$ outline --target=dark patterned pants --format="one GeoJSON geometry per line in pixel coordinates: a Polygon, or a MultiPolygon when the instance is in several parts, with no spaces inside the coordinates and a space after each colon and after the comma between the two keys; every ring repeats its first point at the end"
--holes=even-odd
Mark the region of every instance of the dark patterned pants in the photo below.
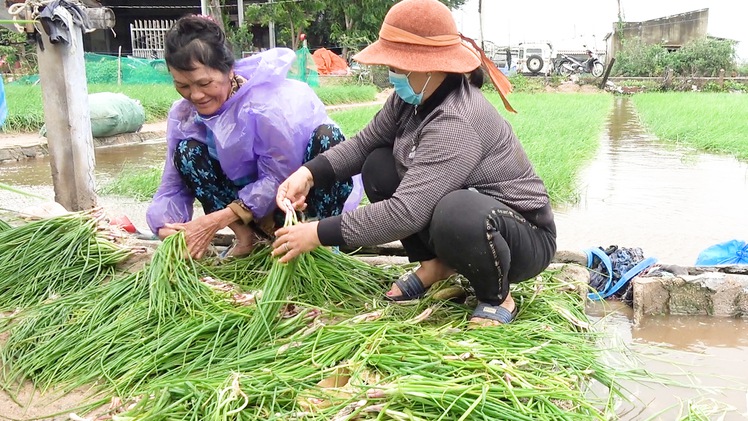
{"type": "MultiPolygon", "coordinates": [[[[230,203],[238,198],[238,191],[244,186],[238,186],[228,178],[221,168],[220,163],[209,155],[208,148],[205,144],[188,138],[178,143],[174,156],[174,163],[184,183],[202,205],[206,214],[223,209],[230,203]]],[[[325,189],[312,188],[307,198],[306,218],[323,218],[338,215],[342,212],[344,204],[353,189],[353,183],[350,179],[344,182],[336,182],[332,187],[325,189]]],[[[346,139],[337,126],[325,124],[318,127],[313,133],[307,146],[303,162],[307,162],[316,156],[346,139]]],[[[277,208],[274,215],[276,225],[281,226],[285,219],[285,214],[277,208]]]]}
{"type": "MultiPolygon", "coordinates": [[[[509,291],[509,284],[532,278],[546,268],[554,255],[556,248],[556,227],[552,222],[545,227],[536,226],[520,214],[492,197],[467,189],[452,191],[440,199],[436,206],[429,225],[419,232],[400,240],[411,262],[426,261],[437,258],[469,280],[478,300],[493,305],[498,305],[505,300],[509,291]]],[[[368,199],[373,203],[388,199],[394,194],[401,181],[396,169],[391,146],[374,149],[368,156],[362,169],[363,184],[368,199]]]]}

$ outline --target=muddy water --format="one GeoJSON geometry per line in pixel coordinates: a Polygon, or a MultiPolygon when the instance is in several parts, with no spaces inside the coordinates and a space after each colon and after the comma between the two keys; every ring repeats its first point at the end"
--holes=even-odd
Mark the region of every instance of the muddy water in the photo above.
{"type": "MultiPolygon", "coordinates": [[[[700,250],[712,244],[734,238],[748,239],[748,224],[744,221],[748,206],[748,166],[727,157],[695,153],[687,149],[671,147],[660,143],[640,127],[632,106],[626,99],[619,99],[602,136],[599,154],[581,176],[581,196],[578,205],[556,210],[560,250],[579,250],[594,246],[614,244],[630,247],[637,246],[666,263],[691,265],[700,250]]],[[[608,357],[613,364],[646,369],[659,377],[662,382],[622,382],[632,403],[621,402],[619,412],[625,420],[663,419],[674,420],[687,411],[687,402],[695,403],[712,419],[739,420],[748,419],[748,320],[718,318],[665,316],[645,318],[639,326],[633,326],[630,308],[613,303],[594,303],[587,310],[600,329],[610,333],[610,348],[629,348],[632,353],[611,352],[608,357]]],[[[102,148],[96,151],[97,181],[101,184],[116,176],[123,167],[161,165],[164,154],[164,143],[155,143],[135,146],[102,148]]],[[[0,182],[15,185],[45,197],[53,197],[48,159],[37,159],[18,163],[0,165],[0,182]]],[[[101,198],[101,204],[127,214],[139,228],[145,228],[144,218],[145,204],[126,199],[101,198]]],[[[36,202],[0,190],[0,207],[17,209],[36,202]]]]}
{"type": "Polygon", "coordinates": [[[729,157],[696,153],[691,150],[664,145],[645,132],[639,124],[631,103],[625,98],[619,98],[602,137],[598,154],[590,166],[582,174],[580,203],[569,208],[556,210],[559,238],[559,248],[568,250],[615,244],[628,247],[641,247],[647,256],[656,256],[660,261],[671,264],[692,265],[701,250],[713,244],[736,238],[748,241],[748,165],[729,157]]]}
{"type": "Polygon", "coordinates": [[[636,381],[620,379],[626,400],[620,400],[617,410],[623,420],[679,420],[688,414],[688,404],[692,405],[711,420],[748,420],[748,320],[699,316],[651,316],[644,318],[638,326],[632,326],[632,311],[625,304],[614,302],[597,303],[588,306],[587,312],[597,328],[608,334],[608,339],[601,341],[602,345],[611,349],[606,358],[611,365],[624,369],[643,369],[649,373],[644,382],[639,374],[636,381]]]}
{"type": "MultiPolygon", "coordinates": [[[[686,148],[665,145],[647,133],[640,125],[632,103],[619,97],[601,139],[598,155],[581,174],[581,194],[579,204],[556,210],[559,249],[576,250],[613,244],[629,247],[641,247],[647,256],[655,256],[663,263],[693,265],[699,252],[710,245],[735,238],[748,241],[748,165],[729,157],[697,153],[686,148]]],[[[608,303],[596,303],[587,310],[590,315],[601,319],[597,325],[610,332],[616,340],[630,348],[639,360],[634,364],[664,377],[669,384],[624,382],[634,403],[622,403],[620,410],[628,420],[652,419],[673,420],[687,412],[687,402],[696,403],[711,419],[748,420],[748,319],[667,316],[646,318],[637,326],[632,326],[632,315],[629,307],[608,303]]],[[[610,357],[625,361],[623,355],[610,357]]]]}
{"type": "MultiPolygon", "coordinates": [[[[165,153],[165,142],[152,142],[134,145],[97,148],[95,152],[96,166],[95,170],[97,186],[103,186],[116,177],[126,168],[144,168],[163,165],[165,153]]],[[[54,196],[51,173],[50,161],[48,157],[0,164],[0,182],[16,186],[26,192],[35,194],[53,200],[54,196]]],[[[129,198],[107,197],[99,197],[99,204],[109,211],[110,216],[125,215],[143,232],[149,231],[145,220],[145,212],[148,204],[129,198]]],[[[39,203],[39,199],[29,198],[11,193],[5,192],[0,189],[0,208],[19,211],[39,203]]],[[[200,214],[200,210],[196,208],[196,214],[200,214]]]]}

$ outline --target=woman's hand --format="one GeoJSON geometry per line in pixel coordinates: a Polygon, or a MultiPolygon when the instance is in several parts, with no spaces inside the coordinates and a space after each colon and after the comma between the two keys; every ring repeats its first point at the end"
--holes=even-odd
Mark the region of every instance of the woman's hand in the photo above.
{"type": "MultiPolygon", "coordinates": [[[[166,226],[162,227],[158,230],[158,236],[160,240],[164,241],[167,237],[177,233],[178,232],[182,230],[180,229],[168,228],[166,226]]],[[[178,225],[176,224],[166,224],[169,225],[178,225]]]]}
{"type": "Polygon", "coordinates": [[[278,229],[275,233],[276,239],[273,243],[273,247],[272,256],[282,256],[279,262],[287,263],[301,254],[301,253],[308,252],[321,245],[317,233],[317,229],[318,221],[303,223],[278,229]]]}
{"type": "Polygon", "coordinates": [[[285,209],[284,200],[289,199],[296,210],[303,211],[306,209],[305,199],[313,185],[313,177],[311,173],[306,167],[302,166],[288,177],[279,187],[276,199],[276,203],[280,209],[285,209]]]}
{"type": "MultiPolygon", "coordinates": [[[[159,231],[160,235],[162,230],[184,231],[189,255],[194,259],[199,259],[203,257],[214,237],[217,231],[226,226],[220,215],[227,210],[223,210],[199,217],[187,223],[167,224],[159,231]]],[[[226,209],[232,214],[232,210],[226,209]]]]}

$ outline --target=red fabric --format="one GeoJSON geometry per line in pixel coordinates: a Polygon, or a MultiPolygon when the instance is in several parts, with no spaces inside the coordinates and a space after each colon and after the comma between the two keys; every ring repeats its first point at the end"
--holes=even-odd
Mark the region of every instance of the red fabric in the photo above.
{"type": "Polygon", "coordinates": [[[348,66],[345,60],[331,51],[324,48],[319,48],[311,55],[316,65],[318,73],[324,75],[344,75],[348,74],[349,70],[348,66]]]}

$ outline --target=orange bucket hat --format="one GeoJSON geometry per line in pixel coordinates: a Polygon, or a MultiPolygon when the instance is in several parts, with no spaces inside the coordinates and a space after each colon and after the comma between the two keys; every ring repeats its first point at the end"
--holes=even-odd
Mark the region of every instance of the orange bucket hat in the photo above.
{"type": "Polygon", "coordinates": [[[376,65],[384,65],[406,71],[421,72],[431,72],[468,73],[482,65],[488,72],[490,79],[496,87],[507,110],[516,112],[505,97],[512,91],[511,84],[504,75],[476,44],[473,40],[460,34],[449,8],[437,0],[404,0],[390,7],[379,33],[379,39],[354,56],[353,59],[363,64],[376,65]]]}

